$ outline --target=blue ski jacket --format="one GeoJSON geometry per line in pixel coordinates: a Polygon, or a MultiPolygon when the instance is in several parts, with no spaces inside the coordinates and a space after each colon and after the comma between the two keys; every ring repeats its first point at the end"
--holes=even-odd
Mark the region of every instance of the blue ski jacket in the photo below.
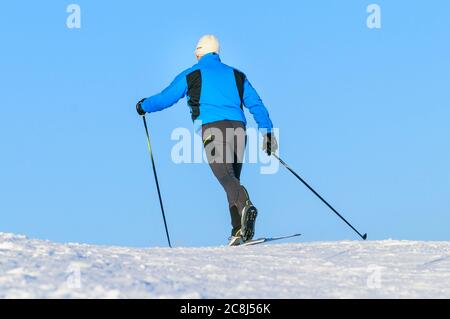
{"type": "Polygon", "coordinates": [[[267,110],[258,94],[248,80],[244,73],[221,62],[219,55],[211,53],[202,57],[197,64],[179,74],[169,86],[160,93],[145,99],[141,106],[145,112],[153,112],[160,111],[171,106],[177,102],[182,98],[187,96],[187,102],[190,107],[191,116],[193,121],[199,120],[201,124],[206,124],[223,120],[231,120],[240,121],[246,124],[246,120],[243,109],[244,106],[249,109],[260,129],[266,129],[269,133],[273,127],[267,110]]]}

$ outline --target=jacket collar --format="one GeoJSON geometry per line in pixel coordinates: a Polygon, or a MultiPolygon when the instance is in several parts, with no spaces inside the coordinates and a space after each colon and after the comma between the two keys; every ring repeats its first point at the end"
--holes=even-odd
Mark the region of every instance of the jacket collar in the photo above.
{"type": "Polygon", "coordinates": [[[200,58],[201,59],[197,62],[200,64],[208,63],[213,62],[221,62],[220,56],[218,54],[214,53],[209,53],[200,58]]]}

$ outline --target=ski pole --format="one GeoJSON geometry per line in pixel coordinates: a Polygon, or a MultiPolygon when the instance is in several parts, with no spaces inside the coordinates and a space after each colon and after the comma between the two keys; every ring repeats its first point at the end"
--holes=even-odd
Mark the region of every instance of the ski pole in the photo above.
{"type": "Polygon", "coordinates": [[[311,191],[324,203],[339,217],[350,227],[364,240],[368,239],[367,238],[367,232],[363,235],[357,230],[335,209],[320,195],[303,179],[292,169],[280,158],[275,154],[273,153],[271,154],[287,169],[296,177],[311,191]]]}
{"type": "Polygon", "coordinates": [[[162,199],[156,170],[154,159],[152,151],[148,129],[145,115],[142,116],[143,120],[147,139],[147,143],[150,156],[156,185],[159,198],[160,205],[164,222],[167,239],[169,247],[172,248],[169,235],[168,228],[165,215],[162,199]]]}

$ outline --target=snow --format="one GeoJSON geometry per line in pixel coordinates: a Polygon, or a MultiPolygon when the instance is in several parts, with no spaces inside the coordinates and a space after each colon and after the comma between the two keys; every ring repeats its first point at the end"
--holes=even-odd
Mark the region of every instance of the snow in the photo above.
{"type": "Polygon", "coordinates": [[[450,242],[432,242],[388,240],[363,242],[357,241],[268,244],[245,247],[163,248],[137,248],[98,246],[72,243],[60,244],[0,232],[0,298],[450,298],[450,242]]]}

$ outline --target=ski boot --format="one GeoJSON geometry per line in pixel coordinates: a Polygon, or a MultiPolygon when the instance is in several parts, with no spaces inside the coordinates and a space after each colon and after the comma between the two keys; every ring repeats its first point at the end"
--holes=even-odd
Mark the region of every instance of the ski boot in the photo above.
{"type": "Polygon", "coordinates": [[[256,218],[258,213],[257,210],[253,205],[249,198],[247,190],[243,187],[246,195],[246,199],[245,204],[241,212],[241,226],[240,233],[244,242],[252,240],[255,232],[255,226],[256,218]]]}
{"type": "Polygon", "coordinates": [[[234,230],[233,229],[232,234],[229,238],[229,241],[228,246],[238,246],[244,243],[244,242],[241,235],[241,230],[240,228],[236,230],[234,230]]]}

